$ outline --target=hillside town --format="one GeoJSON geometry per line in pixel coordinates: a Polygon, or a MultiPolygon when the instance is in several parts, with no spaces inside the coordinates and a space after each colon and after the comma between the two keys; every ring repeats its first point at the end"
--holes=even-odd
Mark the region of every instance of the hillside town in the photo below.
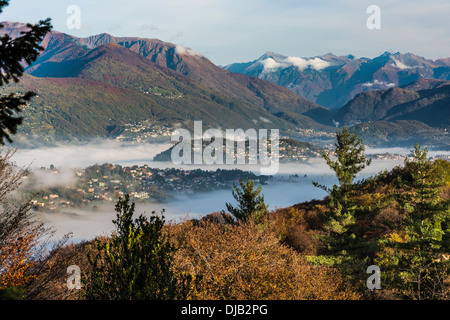
{"type": "MultiPolygon", "coordinates": [[[[278,149],[278,161],[282,163],[291,162],[304,162],[311,158],[316,158],[321,157],[322,149],[312,144],[283,137],[279,140],[278,149]]],[[[245,159],[245,163],[258,163],[260,155],[259,152],[259,141],[254,141],[250,142],[246,140],[244,149],[240,143],[234,142],[234,150],[231,149],[234,163],[238,163],[238,159],[245,159]]],[[[192,140],[191,145],[191,163],[194,163],[194,157],[197,152],[203,154],[206,148],[211,142],[202,140],[202,151],[192,140]]],[[[174,146],[166,150],[155,156],[154,161],[161,161],[165,162],[172,161],[172,153],[174,146]]],[[[221,163],[228,163],[226,158],[227,158],[228,147],[226,138],[224,139],[222,152],[223,160],[221,163]]],[[[272,157],[272,148],[270,138],[267,143],[267,157],[272,157]]],[[[183,151],[181,151],[179,156],[183,157],[183,151]]],[[[214,152],[212,156],[216,156],[214,152]]]]}
{"type": "Polygon", "coordinates": [[[134,123],[129,123],[124,125],[121,131],[115,138],[116,141],[123,142],[134,142],[141,143],[150,142],[165,141],[169,140],[173,130],[171,127],[165,125],[155,124],[149,121],[144,121],[140,122],[134,123]]]}
{"type": "Polygon", "coordinates": [[[209,171],[197,169],[193,170],[183,170],[171,168],[161,169],[152,168],[147,165],[139,166],[123,167],[119,165],[103,164],[75,170],[73,176],[62,185],[45,187],[40,187],[43,173],[56,177],[63,174],[59,170],[53,167],[49,168],[41,168],[37,175],[32,172],[27,176],[26,183],[23,190],[24,194],[35,194],[33,204],[36,210],[49,211],[58,211],[64,208],[72,208],[89,205],[95,205],[105,201],[110,202],[114,201],[128,193],[134,201],[146,201],[157,202],[169,199],[174,192],[188,194],[223,189],[229,189],[240,180],[249,177],[257,183],[262,184],[267,184],[271,178],[270,176],[257,176],[252,173],[239,170],[223,170],[209,171]]]}

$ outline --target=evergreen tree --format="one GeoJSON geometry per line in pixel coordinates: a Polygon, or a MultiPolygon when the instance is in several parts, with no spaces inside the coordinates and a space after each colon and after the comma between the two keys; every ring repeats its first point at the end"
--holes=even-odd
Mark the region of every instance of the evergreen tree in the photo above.
{"type": "Polygon", "coordinates": [[[261,218],[268,213],[268,205],[264,201],[264,197],[265,196],[261,195],[262,187],[261,185],[255,189],[254,181],[249,178],[245,181],[241,179],[239,182],[240,186],[234,186],[234,190],[232,192],[233,196],[236,200],[239,206],[235,207],[231,203],[226,203],[227,210],[236,218],[238,222],[247,220],[250,217],[254,218],[257,222],[261,218]]]}
{"type": "Polygon", "coordinates": [[[342,132],[336,131],[336,137],[335,150],[336,160],[332,160],[331,155],[324,151],[322,155],[328,165],[335,173],[338,179],[339,185],[334,184],[331,189],[326,186],[321,185],[316,182],[313,182],[314,185],[324,190],[330,194],[330,200],[329,204],[330,210],[324,218],[328,229],[330,233],[341,234],[345,233],[354,222],[354,216],[352,210],[353,205],[350,196],[352,189],[354,179],[358,173],[371,163],[371,159],[367,159],[364,153],[365,147],[362,140],[356,133],[350,134],[347,128],[343,127],[342,132]]]}
{"type": "Polygon", "coordinates": [[[441,199],[442,190],[444,186],[444,181],[441,176],[436,174],[432,163],[427,157],[427,149],[422,149],[417,143],[415,147],[411,152],[411,160],[407,158],[405,161],[405,166],[409,171],[411,178],[409,181],[404,181],[401,185],[404,190],[399,196],[399,201],[407,214],[404,223],[406,230],[410,236],[409,245],[416,246],[421,250],[439,250],[443,248],[447,251],[450,249],[449,244],[443,242],[443,237],[447,231],[443,228],[449,217],[448,206],[448,202],[441,199]]]}
{"type": "Polygon", "coordinates": [[[399,178],[397,199],[404,216],[402,224],[402,229],[390,235],[381,242],[382,246],[394,249],[394,256],[378,258],[387,270],[392,269],[388,282],[402,294],[414,299],[440,299],[448,297],[449,289],[445,279],[449,275],[450,259],[450,220],[449,201],[441,198],[445,182],[442,176],[438,174],[434,165],[427,157],[427,149],[423,149],[417,143],[409,158],[405,159],[405,168],[409,174],[403,179],[399,178]]]}
{"type": "Polygon", "coordinates": [[[364,284],[367,277],[366,270],[369,265],[373,264],[369,255],[372,244],[361,236],[363,232],[356,221],[371,211],[358,201],[359,191],[359,184],[354,183],[357,174],[370,164],[372,160],[365,157],[365,147],[362,140],[357,133],[351,134],[345,126],[341,132],[337,129],[335,147],[334,151],[335,157],[324,151],[322,155],[328,165],[335,173],[339,184],[334,184],[331,189],[314,181],[313,184],[329,193],[329,199],[326,210],[321,216],[327,233],[321,239],[323,244],[322,251],[323,256],[318,258],[317,262],[338,266],[343,275],[365,295],[367,288],[364,284]]]}
{"type": "MultiPolygon", "coordinates": [[[[52,27],[49,18],[36,24],[27,24],[28,31],[22,32],[21,36],[13,39],[7,34],[0,36],[0,86],[11,83],[11,81],[18,82],[24,71],[24,63],[30,65],[36,60],[40,51],[44,49],[39,45],[46,34],[51,31],[52,27]]],[[[26,105],[35,94],[31,91],[21,95],[14,93],[6,94],[0,97],[0,145],[4,145],[5,141],[12,142],[11,135],[17,134],[17,128],[22,122],[23,118],[19,115],[23,106],[26,105]]],[[[9,4],[9,0],[0,0],[0,13],[2,13],[4,8],[9,4]]],[[[0,24],[0,29],[4,27],[0,24]]]]}
{"type": "Polygon", "coordinates": [[[166,240],[162,233],[164,222],[164,216],[160,217],[153,212],[152,216],[148,219],[142,215],[133,220],[135,204],[129,204],[129,194],[124,198],[120,198],[116,205],[117,219],[113,221],[116,231],[111,238],[105,241],[96,240],[94,248],[94,255],[88,256],[92,270],[85,281],[85,297],[90,300],[144,300],[185,298],[187,294],[188,279],[177,280],[171,268],[175,248],[166,240]]]}

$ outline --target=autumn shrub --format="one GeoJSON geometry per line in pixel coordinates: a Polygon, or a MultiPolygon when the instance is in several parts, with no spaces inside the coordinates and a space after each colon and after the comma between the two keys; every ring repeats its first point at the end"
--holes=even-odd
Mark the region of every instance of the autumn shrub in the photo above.
{"type": "Polygon", "coordinates": [[[251,299],[255,300],[266,299],[356,299],[360,297],[345,286],[341,278],[337,272],[329,268],[309,264],[304,257],[288,246],[281,244],[273,231],[250,220],[237,225],[223,225],[209,221],[194,222],[190,221],[168,226],[169,237],[177,248],[174,261],[174,272],[181,275],[189,275],[195,280],[188,299],[251,299]]]}
{"type": "Polygon", "coordinates": [[[28,286],[40,277],[41,268],[45,263],[48,249],[52,247],[55,249],[63,246],[68,238],[68,235],[59,241],[57,241],[53,246],[49,245],[53,235],[53,229],[45,227],[36,217],[31,199],[22,199],[17,192],[27,174],[27,168],[17,168],[12,160],[15,150],[10,149],[0,153],[0,290],[8,290],[12,289],[15,292],[20,292],[19,297],[22,298],[28,297],[28,286]]]}
{"type": "Polygon", "coordinates": [[[385,234],[389,233],[400,228],[404,217],[398,209],[393,205],[392,205],[385,208],[381,209],[379,214],[373,220],[373,225],[377,226],[381,228],[385,234]]]}
{"type": "Polygon", "coordinates": [[[201,221],[205,222],[207,221],[213,223],[221,224],[222,225],[226,224],[232,219],[232,215],[228,213],[226,213],[219,211],[215,211],[217,212],[213,212],[206,215],[201,218],[201,221]]]}
{"type": "MultiPolygon", "coordinates": [[[[74,265],[78,266],[83,274],[90,272],[90,266],[88,260],[88,254],[93,251],[92,241],[85,241],[80,243],[72,243],[61,246],[57,246],[33,265],[32,273],[40,275],[29,282],[25,287],[27,298],[35,300],[76,300],[80,298],[80,290],[68,289],[67,282],[68,276],[67,271],[68,267],[74,265]]],[[[106,237],[102,236],[97,238],[93,241],[107,241],[106,237]]]]}
{"type": "Polygon", "coordinates": [[[30,200],[22,200],[16,196],[16,192],[27,172],[26,168],[17,168],[12,160],[15,150],[9,149],[0,153],[0,290],[4,290],[10,288],[15,288],[19,290],[38,275],[30,273],[37,258],[42,252],[42,246],[40,241],[46,233],[46,230],[41,223],[37,222],[32,211],[32,205],[30,200]]]}
{"type": "Polygon", "coordinates": [[[317,239],[315,237],[315,232],[309,228],[310,226],[307,220],[308,211],[304,209],[297,209],[293,207],[288,207],[275,210],[270,215],[270,226],[275,235],[277,236],[281,243],[286,244],[300,253],[309,254],[315,254],[316,252],[317,239]]]}
{"type": "Polygon", "coordinates": [[[12,287],[22,287],[38,276],[29,272],[35,263],[33,259],[35,252],[37,234],[36,230],[33,229],[28,231],[21,230],[8,241],[3,241],[0,250],[0,261],[1,266],[0,273],[0,290],[12,287]]]}

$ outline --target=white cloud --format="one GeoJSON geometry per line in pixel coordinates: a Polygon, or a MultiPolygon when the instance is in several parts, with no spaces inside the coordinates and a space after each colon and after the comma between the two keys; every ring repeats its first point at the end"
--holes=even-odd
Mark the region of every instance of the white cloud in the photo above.
{"type": "Polygon", "coordinates": [[[321,70],[331,65],[330,63],[319,58],[306,59],[299,57],[294,56],[290,56],[285,59],[279,60],[277,61],[272,58],[268,58],[260,62],[264,65],[264,71],[272,71],[278,68],[287,68],[293,66],[297,67],[301,72],[308,67],[317,70],[321,70]]]}
{"type": "Polygon", "coordinates": [[[269,58],[262,61],[264,68],[264,70],[270,70],[282,67],[282,64],[277,62],[272,58],[269,58]]]}
{"type": "Polygon", "coordinates": [[[396,86],[396,84],[395,83],[391,83],[383,81],[382,81],[375,79],[374,81],[370,82],[363,83],[362,86],[366,87],[381,86],[379,87],[391,88],[396,86]]]}
{"type": "Polygon", "coordinates": [[[172,143],[163,143],[159,144],[143,143],[138,144],[117,142],[117,141],[106,140],[80,145],[59,145],[52,147],[45,147],[34,149],[18,149],[14,157],[15,161],[18,166],[27,166],[31,164],[32,168],[48,167],[52,164],[57,167],[77,168],[97,164],[109,163],[124,164],[132,162],[140,162],[147,163],[152,160],[154,156],[170,147],[172,143]]]}
{"type": "Polygon", "coordinates": [[[331,65],[330,63],[319,58],[313,58],[315,59],[308,60],[308,64],[314,69],[317,70],[321,70],[331,65]]]}
{"type": "Polygon", "coordinates": [[[188,55],[196,57],[201,57],[204,56],[200,53],[196,51],[189,48],[184,47],[180,45],[176,45],[175,50],[176,54],[181,55],[188,55]]]}
{"type": "Polygon", "coordinates": [[[308,68],[308,62],[304,59],[299,57],[291,56],[287,58],[286,61],[287,62],[292,65],[297,67],[301,70],[304,70],[307,66],[308,68]]]}
{"type": "Polygon", "coordinates": [[[58,173],[54,173],[49,170],[32,170],[32,174],[31,178],[32,182],[36,187],[41,188],[48,188],[69,186],[76,179],[74,171],[71,169],[66,167],[58,168],[58,173]]]}

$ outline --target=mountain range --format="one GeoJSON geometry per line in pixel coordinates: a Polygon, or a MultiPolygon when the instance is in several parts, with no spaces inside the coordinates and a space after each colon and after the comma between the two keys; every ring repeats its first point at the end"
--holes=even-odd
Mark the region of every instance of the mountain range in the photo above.
{"type": "MultiPolygon", "coordinates": [[[[289,57],[269,52],[253,62],[232,64],[225,67],[217,66],[201,54],[188,48],[156,39],[146,39],[134,37],[116,37],[106,34],[80,38],[54,31],[46,35],[41,44],[44,48],[35,63],[27,67],[20,82],[1,87],[0,92],[20,92],[31,90],[38,94],[24,110],[24,123],[19,130],[26,134],[44,140],[70,140],[74,138],[111,137],[120,133],[125,124],[147,121],[172,126],[185,126],[189,128],[194,120],[203,120],[205,127],[237,129],[235,128],[279,128],[284,136],[307,128],[328,133],[335,131],[336,126],[351,126],[372,142],[403,141],[415,132],[420,132],[427,136],[426,142],[441,144],[446,141],[445,130],[449,129],[450,59],[430,60],[411,54],[387,53],[372,59],[329,54],[310,58],[289,57]]],[[[17,38],[26,28],[26,24],[2,21],[4,33],[17,38]]]]}
{"type": "MultiPolygon", "coordinates": [[[[6,91],[32,90],[38,93],[27,111],[30,132],[41,135],[45,132],[61,137],[71,137],[104,136],[121,125],[150,119],[168,124],[181,124],[203,119],[205,126],[227,128],[278,128],[284,130],[295,129],[295,124],[273,114],[292,112],[299,116],[300,126],[308,128],[319,128],[326,130],[331,129],[301,114],[327,109],[297,95],[288,89],[270,82],[224,70],[193,50],[155,39],[119,38],[104,34],[86,38],[79,38],[58,32],[50,32],[44,39],[41,45],[45,48],[33,65],[26,67],[26,74],[19,83],[1,88],[6,91]],[[39,119],[39,123],[33,131],[33,119],[39,119]]],[[[26,28],[24,24],[3,22],[5,32],[14,37],[26,28]]]]}
{"type": "Polygon", "coordinates": [[[445,129],[450,127],[450,81],[445,81],[424,79],[420,79],[410,84],[400,87],[361,93],[337,111],[333,118],[342,125],[349,126],[356,122],[375,121],[418,120],[430,126],[445,129]]]}
{"type": "Polygon", "coordinates": [[[244,63],[234,63],[223,67],[227,70],[267,80],[288,88],[299,95],[328,108],[340,108],[357,95],[365,91],[382,90],[405,85],[422,78],[429,79],[450,80],[450,58],[431,60],[409,53],[404,54],[385,52],[381,55],[372,59],[363,57],[357,59],[354,55],[337,56],[330,53],[320,56],[305,58],[290,56],[286,56],[272,52],[267,52],[259,58],[253,61],[244,63]]]}

